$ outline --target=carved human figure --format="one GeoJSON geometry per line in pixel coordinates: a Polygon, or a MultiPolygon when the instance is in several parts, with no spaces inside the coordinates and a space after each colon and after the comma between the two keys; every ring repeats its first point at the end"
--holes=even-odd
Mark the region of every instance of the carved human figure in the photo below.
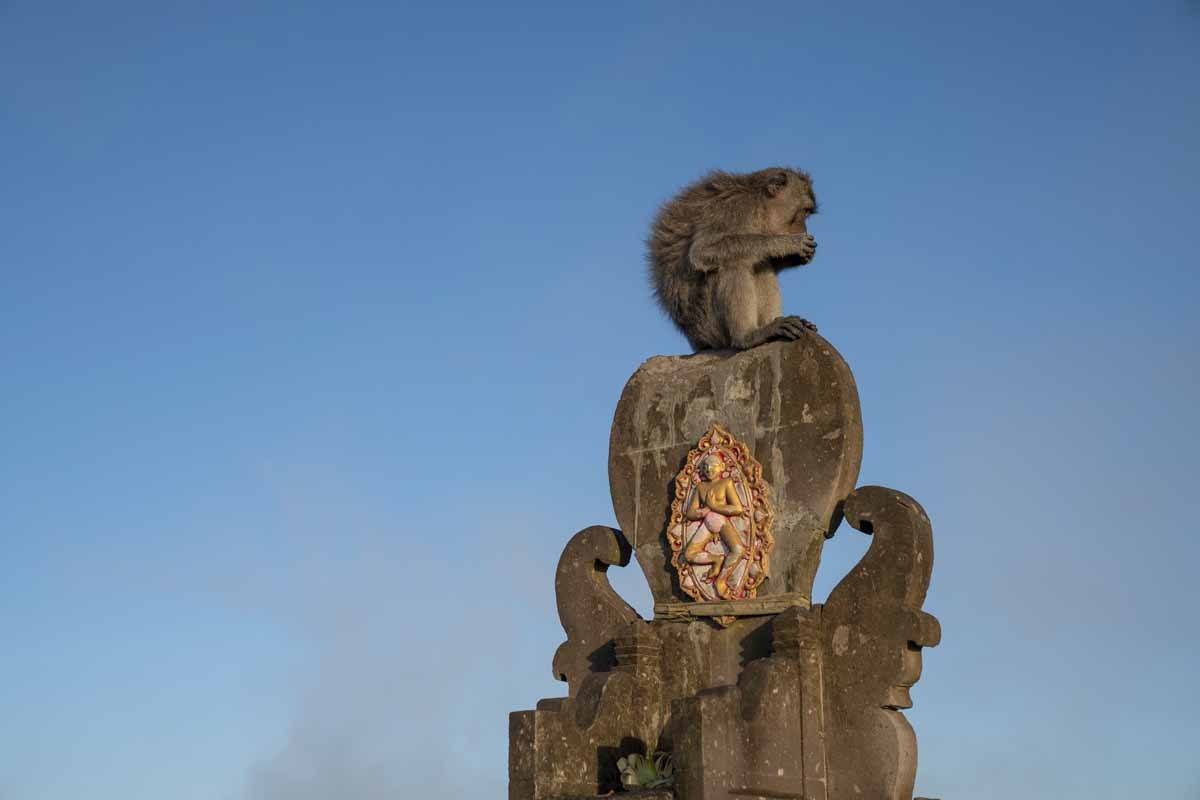
{"type": "Polygon", "coordinates": [[[709,565],[708,572],[701,579],[714,584],[718,595],[723,597],[728,595],[728,575],[746,554],[741,535],[730,519],[747,515],[732,480],[721,476],[725,470],[724,461],[718,453],[711,453],[701,461],[700,468],[703,479],[698,482],[685,512],[686,520],[698,522],[684,552],[685,561],[693,565],[709,565]],[[707,549],[708,544],[718,537],[725,550],[725,554],[714,554],[707,549]]]}

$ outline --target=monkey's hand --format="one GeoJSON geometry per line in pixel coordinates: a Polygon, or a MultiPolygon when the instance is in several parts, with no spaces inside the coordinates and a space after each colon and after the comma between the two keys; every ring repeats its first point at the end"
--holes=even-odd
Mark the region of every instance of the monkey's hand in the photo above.
{"type": "Polygon", "coordinates": [[[777,237],[774,246],[774,253],[770,259],[771,268],[777,272],[786,269],[806,265],[811,262],[814,257],[817,244],[811,234],[799,234],[797,235],[786,235],[777,237]]]}
{"type": "Polygon", "coordinates": [[[778,317],[763,326],[756,332],[753,338],[754,342],[751,346],[771,341],[789,341],[799,339],[808,332],[815,332],[817,329],[815,325],[809,321],[795,316],[778,317]]]}
{"type": "Polygon", "coordinates": [[[798,260],[798,264],[803,265],[809,263],[815,255],[817,244],[813,236],[808,233],[789,237],[792,241],[794,249],[790,255],[794,255],[798,260]]]}

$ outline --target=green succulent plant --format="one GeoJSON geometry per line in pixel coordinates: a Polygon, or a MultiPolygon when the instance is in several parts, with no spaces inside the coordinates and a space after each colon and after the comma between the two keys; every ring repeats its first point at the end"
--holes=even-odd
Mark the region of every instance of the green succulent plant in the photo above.
{"type": "Polygon", "coordinates": [[[622,785],[626,788],[665,788],[673,786],[674,779],[672,758],[669,753],[659,751],[646,756],[636,753],[620,758],[617,763],[621,776],[622,785]]]}

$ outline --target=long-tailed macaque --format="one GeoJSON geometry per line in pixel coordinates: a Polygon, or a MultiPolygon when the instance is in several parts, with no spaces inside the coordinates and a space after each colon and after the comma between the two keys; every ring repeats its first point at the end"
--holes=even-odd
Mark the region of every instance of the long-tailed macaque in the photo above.
{"type": "Polygon", "coordinates": [[[783,269],[808,264],[815,255],[816,243],[807,230],[807,219],[818,211],[810,177],[797,169],[772,168],[744,175],[714,171],[689,186],[662,207],[655,220],[647,243],[650,278],[658,302],[696,350],[724,348],[747,349],[769,341],[798,339],[816,326],[800,317],[783,316],[777,273],[783,269]]]}

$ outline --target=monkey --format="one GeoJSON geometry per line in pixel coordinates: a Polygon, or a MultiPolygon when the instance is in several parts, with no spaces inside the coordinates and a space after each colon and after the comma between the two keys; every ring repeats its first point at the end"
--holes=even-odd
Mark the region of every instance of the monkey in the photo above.
{"type": "Polygon", "coordinates": [[[794,340],[817,328],[811,322],[794,316],[783,316],[777,273],[784,269],[808,264],[815,256],[816,242],[807,229],[807,219],[818,212],[810,176],[801,170],[775,167],[747,174],[734,174],[716,170],[684,188],[658,211],[646,243],[649,280],[657,301],[695,351],[726,348],[747,349],[775,340],[794,340]]]}

